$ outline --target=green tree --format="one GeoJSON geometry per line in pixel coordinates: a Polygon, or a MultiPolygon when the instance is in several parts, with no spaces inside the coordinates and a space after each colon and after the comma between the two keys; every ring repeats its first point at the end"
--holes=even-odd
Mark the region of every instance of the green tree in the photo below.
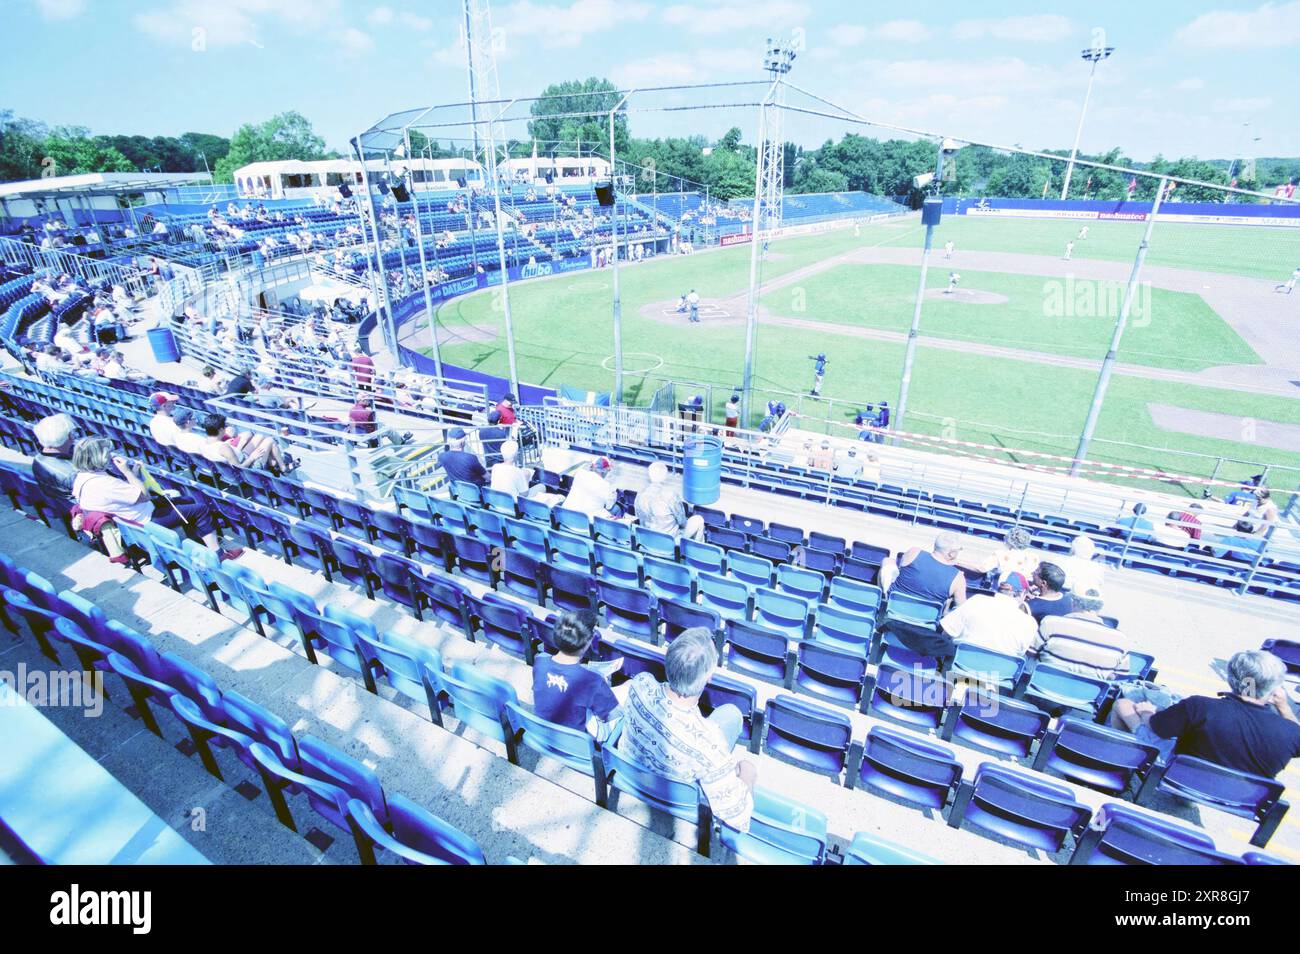
{"type": "MultiPolygon", "coordinates": [[[[585,80],[572,80],[548,86],[531,106],[530,112],[533,118],[528,125],[529,138],[538,142],[539,154],[574,155],[609,155],[608,115],[622,97],[616,86],[607,79],[591,77],[585,80]]],[[[626,108],[621,106],[614,119],[615,149],[620,156],[626,155],[629,148],[626,108]]]]}
{"type": "Polygon", "coordinates": [[[844,173],[823,168],[817,164],[815,159],[805,157],[798,163],[794,172],[794,182],[790,192],[799,194],[839,192],[847,191],[849,187],[847,177],[844,173]]]}
{"type": "Polygon", "coordinates": [[[307,161],[329,158],[322,138],[315,133],[310,121],[297,112],[291,111],[279,114],[260,124],[246,124],[240,127],[231,139],[228,153],[214,165],[214,180],[218,182],[232,182],[234,170],[253,162],[289,160],[293,159],[307,161]]]}
{"type": "Polygon", "coordinates": [[[45,124],[29,119],[16,117],[11,110],[0,110],[0,181],[19,181],[39,177],[41,170],[40,161],[43,155],[42,144],[49,133],[45,124]]]}
{"type": "Polygon", "coordinates": [[[118,150],[89,135],[89,131],[84,127],[55,127],[46,137],[41,146],[44,154],[41,160],[42,175],[59,176],[103,172],[128,172],[137,171],[135,166],[118,150]]]}

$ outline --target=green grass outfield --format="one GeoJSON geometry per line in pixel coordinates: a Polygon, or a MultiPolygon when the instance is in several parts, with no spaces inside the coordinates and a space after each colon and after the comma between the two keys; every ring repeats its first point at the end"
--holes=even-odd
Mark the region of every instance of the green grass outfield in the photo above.
{"type": "MultiPolygon", "coordinates": [[[[1072,454],[1097,378],[1092,371],[923,346],[918,349],[909,413],[908,429],[1051,453],[1072,454]]],[[[740,384],[744,350],[744,323],[697,325],[644,318],[641,307],[670,300],[694,286],[706,300],[739,295],[747,288],[750,250],[746,245],[686,257],[666,257],[620,270],[625,364],[625,401],[644,405],[664,379],[728,389],[740,384]]],[[[1300,454],[1158,429],[1145,409],[1150,401],[1300,425],[1300,400],[1115,376],[1097,430],[1096,459],[1205,475],[1214,463],[1188,454],[1235,457],[1252,463],[1222,468],[1224,477],[1248,476],[1261,461],[1298,470],[1273,481],[1280,488],[1300,480],[1300,454]]],[[[580,272],[511,285],[510,294],[520,380],[553,387],[565,384],[603,392],[612,386],[612,285],[609,270],[580,272]]],[[[963,270],[962,287],[1008,296],[1006,304],[975,304],[926,300],[922,333],[1028,350],[1100,359],[1114,319],[1045,317],[1043,277],[963,270]]],[[[824,350],[831,358],[823,394],[858,405],[898,397],[903,344],[762,322],[759,326],[755,407],[766,401],[765,389],[800,391],[812,379],[809,356],[824,350]]],[[[777,316],[905,332],[910,320],[917,270],[907,266],[840,264],[798,282],[804,299],[796,303],[792,285],[767,292],[762,304],[777,316]]],[[[1121,361],[1187,371],[1227,363],[1256,364],[1259,358],[1199,296],[1155,288],[1150,304],[1159,321],[1135,322],[1123,341],[1121,361]]],[[[1157,224],[1149,263],[1277,278],[1300,264],[1300,229],[1157,224]],[[1162,228],[1181,240],[1161,251],[1162,228]]],[[[936,233],[937,245],[951,238],[959,247],[1059,256],[1065,240],[1077,233],[1077,221],[947,217],[936,233]]],[[[774,242],[762,276],[766,282],[864,245],[919,245],[923,231],[913,218],[866,226],[856,238],[851,228],[774,242]]],[[[508,374],[499,290],[491,289],[444,303],[437,319],[449,331],[470,326],[495,338],[444,343],[444,360],[493,374],[508,374]]],[[[1140,223],[1093,222],[1087,241],[1076,243],[1075,256],[1130,260],[1142,231],[1140,223]]],[[[932,287],[946,284],[946,268],[932,268],[932,287]]],[[[850,409],[836,405],[836,416],[852,417],[850,409]]],[[[715,390],[716,414],[726,396],[715,390]]]]}

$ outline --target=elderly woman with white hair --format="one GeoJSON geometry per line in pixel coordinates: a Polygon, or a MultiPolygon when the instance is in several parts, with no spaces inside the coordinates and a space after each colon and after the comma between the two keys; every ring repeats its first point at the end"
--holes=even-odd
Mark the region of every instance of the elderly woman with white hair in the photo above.
{"type": "Polygon", "coordinates": [[[638,523],[648,529],[691,540],[702,540],[704,536],[704,519],[698,515],[686,516],[684,502],[676,486],[669,484],[669,471],[664,463],[656,461],[650,465],[647,472],[650,484],[636,495],[634,507],[638,523]]]}
{"type": "Polygon", "coordinates": [[[1140,740],[1177,753],[1197,757],[1235,770],[1274,779],[1300,752],[1300,727],[1285,689],[1286,666],[1278,656],[1263,650],[1238,651],[1228,662],[1227,675],[1230,693],[1220,693],[1217,697],[1195,696],[1161,707],[1159,701],[1130,692],[1115,701],[1111,716],[1111,724],[1128,729],[1140,740]]]}

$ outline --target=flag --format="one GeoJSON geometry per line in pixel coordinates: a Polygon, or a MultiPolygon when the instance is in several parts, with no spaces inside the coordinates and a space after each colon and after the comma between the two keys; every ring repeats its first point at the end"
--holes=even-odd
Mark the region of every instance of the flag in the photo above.
{"type": "Polygon", "coordinates": [[[1089,176],[1086,182],[1085,187],[1085,195],[1090,191],[1092,184],[1093,180],[1092,176],[1089,176]]]}
{"type": "Polygon", "coordinates": [[[1137,188],[1137,181],[1136,176],[1132,176],[1127,187],[1127,192],[1130,197],[1134,194],[1137,188]]]}
{"type": "Polygon", "coordinates": [[[1051,182],[1050,177],[1045,181],[1042,193],[1042,198],[1046,199],[1051,182]]]}
{"type": "Polygon", "coordinates": [[[1293,197],[1295,192],[1296,186],[1293,180],[1289,180],[1288,184],[1286,188],[1286,197],[1289,199],[1293,197]]]}

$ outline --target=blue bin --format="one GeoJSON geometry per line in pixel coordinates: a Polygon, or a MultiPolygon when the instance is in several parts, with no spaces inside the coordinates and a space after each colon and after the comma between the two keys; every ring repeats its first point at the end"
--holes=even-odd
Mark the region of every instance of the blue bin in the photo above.
{"type": "Polygon", "coordinates": [[[683,497],[686,502],[696,505],[711,505],[720,498],[722,439],[712,436],[691,436],[685,442],[683,452],[683,497]]]}
{"type": "Polygon", "coordinates": [[[156,327],[148,330],[147,335],[155,360],[160,363],[168,363],[180,361],[180,354],[172,329],[165,327],[156,327]]]}

